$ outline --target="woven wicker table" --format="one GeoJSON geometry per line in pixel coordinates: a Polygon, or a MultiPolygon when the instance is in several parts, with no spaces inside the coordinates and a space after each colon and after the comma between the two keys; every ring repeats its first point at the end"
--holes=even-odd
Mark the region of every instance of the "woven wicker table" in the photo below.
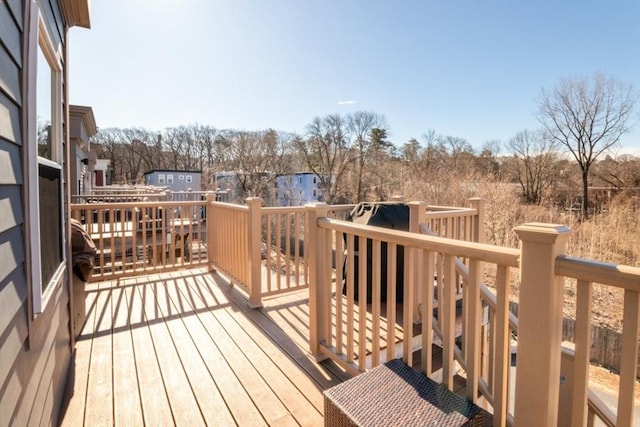
{"type": "Polygon", "coordinates": [[[395,426],[483,426],[484,410],[461,397],[417,371],[409,367],[399,359],[395,359],[324,391],[325,426],[364,426],[369,427],[378,426],[382,427],[395,426]]]}

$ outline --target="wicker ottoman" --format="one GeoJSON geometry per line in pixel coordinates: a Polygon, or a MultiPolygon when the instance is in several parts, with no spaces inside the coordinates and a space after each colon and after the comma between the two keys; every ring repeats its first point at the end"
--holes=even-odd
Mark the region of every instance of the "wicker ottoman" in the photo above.
{"type": "Polygon", "coordinates": [[[399,359],[395,359],[331,388],[324,392],[325,426],[378,426],[383,427],[396,426],[483,426],[484,412],[481,408],[450,391],[445,387],[433,381],[420,372],[412,369],[399,359]]]}

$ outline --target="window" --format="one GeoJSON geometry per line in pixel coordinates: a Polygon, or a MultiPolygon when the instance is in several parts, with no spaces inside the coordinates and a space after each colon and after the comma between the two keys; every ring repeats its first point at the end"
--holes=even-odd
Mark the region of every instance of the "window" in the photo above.
{"type": "Polygon", "coordinates": [[[172,178],[174,178],[172,174],[167,174],[166,179],[167,184],[172,184],[174,183],[174,179],[172,178]]]}
{"type": "Polygon", "coordinates": [[[313,189],[313,197],[317,197],[317,190],[315,189],[313,189]]]}
{"type": "Polygon", "coordinates": [[[183,179],[184,181],[184,175],[179,175],[178,178],[178,180],[182,181],[183,179]]]}
{"type": "Polygon", "coordinates": [[[191,175],[187,175],[186,177],[186,181],[187,183],[191,183],[193,181],[193,177],[191,175]]]}
{"type": "Polygon", "coordinates": [[[315,175],[313,178],[313,184],[316,184],[317,182],[315,175]]]}
{"type": "Polygon", "coordinates": [[[165,184],[165,175],[163,174],[158,174],[158,184],[165,184]]]}
{"type": "Polygon", "coordinates": [[[41,268],[43,293],[50,286],[58,268],[63,261],[63,240],[62,207],[62,177],[60,165],[41,159],[38,166],[39,172],[38,184],[39,188],[39,215],[41,268]]]}
{"type": "Polygon", "coordinates": [[[36,89],[29,92],[27,108],[28,112],[27,131],[28,141],[25,145],[26,164],[24,177],[28,216],[25,222],[28,238],[26,245],[30,256],[29,267],[31,274],[32,308],[34,317],[44,310],[56,286],[61,280],[65,272],[64,218],[63,187],[64,183],[63,164],[63,117],[62,50],[54,48],[44,20],[37,7],[32,7],[31,26],[32,30],[29,36],[29,44],[31,52],[27,87],[36,89]]]}

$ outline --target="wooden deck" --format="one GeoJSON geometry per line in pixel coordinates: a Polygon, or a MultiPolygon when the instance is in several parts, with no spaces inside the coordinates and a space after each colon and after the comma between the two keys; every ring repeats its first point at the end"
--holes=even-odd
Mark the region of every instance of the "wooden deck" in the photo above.
{"type": "Polygon", "coordinates": [[[348,377],[330,362],[315,363],[308,351],[308,307],[307,290],[265,300],[265,308],[258,310],[249,309],[245,299],[220,276],[198,269],[87,284],[87,322],[76,344],[75,365],[70,370],[69,399],[61,421],[62,426],[141,425],[177,425],[188,426],[211,425],[293,425],[314,426],[323,424],[323,391],[348,377]]]}

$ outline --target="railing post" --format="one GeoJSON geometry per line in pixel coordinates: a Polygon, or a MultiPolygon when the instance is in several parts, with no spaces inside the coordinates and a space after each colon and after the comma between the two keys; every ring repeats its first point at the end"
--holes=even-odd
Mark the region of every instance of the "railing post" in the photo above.
{"type": "Polygon", "coordinates": [[[213,234],[213,210],[212,203],[215,199],[214,194],[207,194],[205,200],[205,226],[207,250],[207,264],[209,272],[215,272],[216,270],[214,266],[215,252],[213,234]]]}
{"type": "Polygon", "coordinates": [[[305,244],[305,253],[306,259],[309,264],[309,313],[310,335],[310,351],[317,361],[322,360],[319,343],[326,339],[326,317],[330,315],[327,309],[329,301],[325,301],[325,296],[326,292],[322,292],[324,287],[330,285],[323,276],[325,268],[324,263],[328,261],[324,256],[326,252],[325,247],[327,243],[324,238],[324,234],[319,228],[317,224],[318,218],[327,216],[329,207],[324,203],[313,203],[305,205],[305,225],[306,233],[305,238],[310,239],[305,244]]]}
{"type": "Polygon", "coordinates": [[[485,210],[486,200],[481,198],[470,198],[469,200],[471,208],[475,209],[477,210],[477,214],[474,218],[472,226],[473,233],[472,238],[474,242],[480,243],[484,243],[484,226],[485,210]]]}
{"type": "MultiPolygon", "coordinates": [[[[427,203],[419,201],[408,202],[409,210],[409,232],[420,234],[420,224],[426,223],[426,213],[427,203]]],[[[423,290],[426,286],[416,277],[417,273],[417,267],[412,271],[414,291],[413,294],[415,299],[413,313],[413,320],[416,324],[421,323],[421,306],[424,306],[424,294],[423,290]]],[[[412,250],[412,255],[414,258],[413,266],[418,266],[417,251],[412,250]]],[[[433,283],[432,279],[426,278],[427,289],[433,289],[427,285],[433,283]]]]}
{"type": "Polygon", "coordinates": [[[263,199],[256,197],[246,198],[246,203],[248,207],[247,231],[248,235],[248,261],[247,265],[249,281],[249,306],[252,308],[258,308],[263,306],[261,299],[262,290],[261,251],[262,240],[261,235],[262,228],[261,225],[261,210],[263,199]]]}
{"type": "Polygon", "coordinates": [[[566,226],[536,223],[528,223],[516,228],[515,231],[521,241],[518,345],[515,404],[515,426],[554,426],[557,422],[560,381],[563,305],[563,278],[555,275],[555,261],[558,256],[564,254],[571,231],[566,226]]]}

